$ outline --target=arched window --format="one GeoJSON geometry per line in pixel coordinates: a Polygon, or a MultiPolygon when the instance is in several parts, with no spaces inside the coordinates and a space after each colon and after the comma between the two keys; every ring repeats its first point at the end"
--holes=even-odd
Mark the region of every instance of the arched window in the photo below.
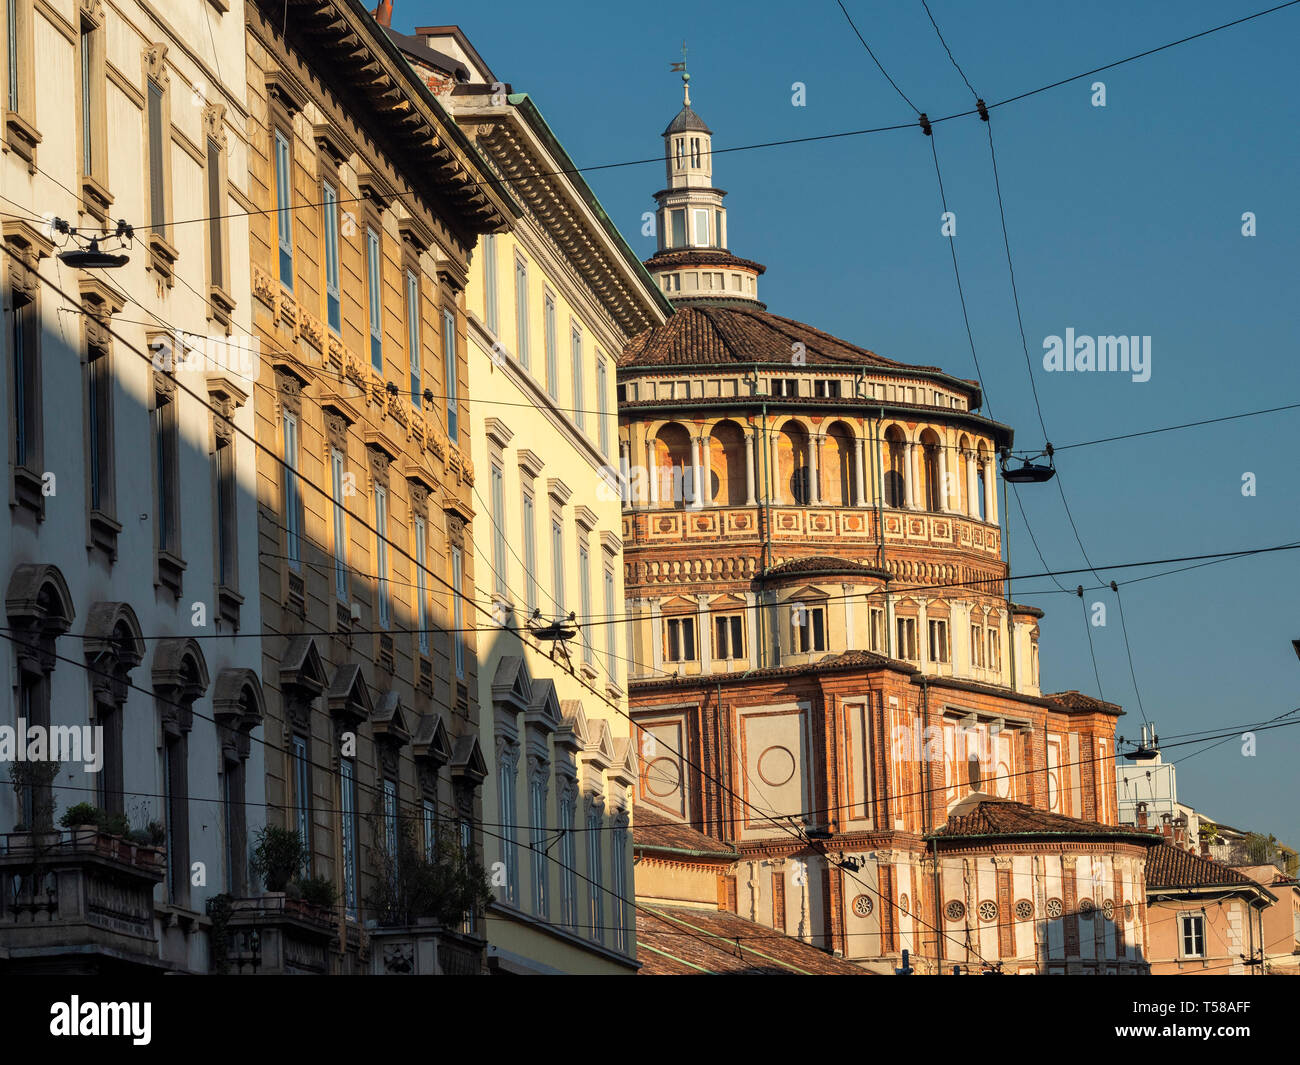
{"type": "Polygon", "coordinates": [[[936,434],[929,429],[922,433],[920,440],[923,449],[922,478],[923,497],[926,510],[933,512],[942,510],[942,497],[944,488],[940,470],[940,443],[936,434]]]}
{"type": "Polygon", "coordinates": [[[746,446],[744,432],[738,424],[732,421],[724,421],[715,426],[710,435],[708,480],[706,484],[706,499],[722,505],[743,505],[747,499],[746,446]]]}
{"type": "Polygon", "coordinates": [[[776,494],[778,502],[793,502],[799,505],[806,505],[809,501],[808,456],[808,434],[798,422],[788,421],[780,431],[777,441],[777,473],[776,494]]]}
{"type": "Polygon", "coordinates": [[[986,504],[987,496],[987,474],[989,453],[984,443],[981,441],[976,452],[978,500],[976,513],[981,520],[989,521],[986,504]]]}
{"type": "Polygon", "coordinates": [[[830,426],[826,438],[826,445],[821,454],[822,465],[819,469],[820,498],[823,503],[835,506],[848,506],[854,503],[853,487],[855,480],[854,437],[850,428],[842,422],[837,421],[830,426]]]}
{"type": "Polygon", "coordinates": [[[906,495],[906,444],[901,430],[896,426],[891,426],[886,431],[885,438],[887,454],[887,467],[885,477],[885,497],[886,505],[893,508],[900,508],[905,505],[906,495]]]}
{"type": "Polygon", "coordinates": [[[145,647],[137,618],[129,604],[118,602],[97,602],[90,607],[83,644],[92,692],[95,725],[100,729],[102,754],[100,771],[96,778],[96,797],[100,808],[111,813],[124,813],[124,788],[123,747],[124,707],[128,696],[131,672],[144,657],[145,647]]]}
{"type": "Polygon", "coordinates": [[[690,435],[684,427],[674,422],[662,427],[656,436],[654,445],[657,498],[660,504],[681,507],[685,500],[691,476],[689,472],[692,461],[690,435]]]}

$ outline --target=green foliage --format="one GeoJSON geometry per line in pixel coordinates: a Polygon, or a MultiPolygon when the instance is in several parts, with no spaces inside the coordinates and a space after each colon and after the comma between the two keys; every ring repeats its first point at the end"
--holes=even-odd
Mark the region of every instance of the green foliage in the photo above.
{"type": "Polygon", "coordinates": [[[24,794],[30,789],[32,793],[33,809],[33,824],[23,829],[38,830],[52,826],[55,801],[51,785],[60,772],[61,763],[56,761],[24,761],[11,764],[9,768],[9,778],[18,801],[18,808],[22,810],[24,794]]]}
{"type": "Polygon", "coordinates": [[[129,838],[131,833],[130,824],[125,814],[120,813],[104,814],[104,819],[100,824],[101,830],[109,834],[129,838]]]}
{"type": "Polygon", "coordinates": [[[1271,864],[1277,854],[1278,842],[1272,834],[1266,835],[1259,833],[1252,832],[1247,834],[1244,843],[1248,859],[1251,864],[1271,864]]]}
{"type": "Polygon", "coordinates": [[[449,928],[458,928],[467,912],[480,909],[491,900],[492,895],[483,867],[462,849],[456,826],[439,823],[433,834],[432,853],[426,855],[423,826],[419,820],[399,815],[396,830],[396,854],[388,853],[384,819],[381,813],[373,819],[376,826],[377,885],[375,893],[366,901],[379,916],[379,924],[393,926],[412,925],[421,920],[430,920],[449,928]]]}
{"type": "Polygon", "coordinates": [[[80,802],[68,807],[60,819],[60,826],[67,828],[82,826],[93,825],[98,827],[103,825],[107,817],[106,812],[94,804],[86,802],[80,802]]]}
{"type": "Polygon", "coordinates": [[[307,851],[297,832],[268,824],[257,835],[250,865],[251,871],[263,880],[268,891],[284,891],[288,884],[298,873],[306,861],[307,851]]]}
{"type": "Polygon", "coordinates": [[[306,902],[327,909],[332,909],[338,899],[338,893],[333,883],[329,878],[317,875],[310,877],[300,877],[295,881],[300,897],[306,902]]]}
{"type": "Polygon", "coordinates": [[[233,908],[233,900],[231,894],[223,893],[209,898],[206,905],[207,913],[212,922],[209,938],[212,970],[220,975],[229,971],[228,951],[229,943],[228,924],[233,908]]]}

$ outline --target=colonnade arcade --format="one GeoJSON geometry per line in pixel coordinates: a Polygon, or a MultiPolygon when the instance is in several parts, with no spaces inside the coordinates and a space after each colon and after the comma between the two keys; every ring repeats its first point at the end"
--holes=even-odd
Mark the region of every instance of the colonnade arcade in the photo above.
{"type": "Polygon", "coordinates": [[[631,507],[753,506],[761,501],[788,505],[861,507],[874,506],[957,514],[997,525],[998,513],[994,451],[988,440],[946,425],[920,425],[910,430],[898,420],[867,426],[844,419],[776,418],[766,431],[727,417],[690,426],[673,420],[626,425],[620,436],[620,465],[625,484],[624,505],[631,507]]]}

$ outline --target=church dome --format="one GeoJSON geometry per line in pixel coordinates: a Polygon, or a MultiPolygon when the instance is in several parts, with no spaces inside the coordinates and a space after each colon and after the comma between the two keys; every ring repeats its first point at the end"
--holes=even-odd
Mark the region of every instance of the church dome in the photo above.
{"type": "Polygon", "coordinates": [[[689,105],[684,105],[676,116],[665,130],[662,136],[670,136],[674,134],[686,132],[700,132],[711,135],[712,131],[707,126],[704,121],[689,105]]]}

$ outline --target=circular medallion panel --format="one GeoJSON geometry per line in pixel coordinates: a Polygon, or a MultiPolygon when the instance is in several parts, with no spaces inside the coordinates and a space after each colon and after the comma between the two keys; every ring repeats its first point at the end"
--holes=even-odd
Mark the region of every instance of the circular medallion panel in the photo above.
{"type": "Polygon", "coordinates": [[[1092,920],[1096,907],[1095,902],[1091,899],[1086,898],[1079,901],[1079,915],[1086,920],[1092,920]]]}
{"type": "Polygon", "coordinates": [[[788,782],[795,775],[796,763],[794,754],[788,749],[779,745],[774,745],[763,751],[759,756],[757,766],[759,776],[768,786],[778,787],[788,782]]]}
{"type": "Polygon", "coordinates": [[[680,769],[675,760],[666,756],[662,756],[649,763],[646,769],[645,787],[650,793],[659,797],[666,797],[677,793],[681,783],[680,769]]]}
{"type": "Polygon", "coordinates": [[[1047,916],[1051,919],[1059,919],[1062,915],[1064,911],[1064,906],[1061,898],[1049,898],[1046,903],[1046,910],[1047,916]]]}
{"type": "Polygon", "coordinates": [[[854,914],[860,917],[866,917],[870,915],[873,909],[873,904],[871,899],[862,893],[853,898],[852,907],[854,914]]]}
{"type": "Polygon", "coordinates": [[[984,900],[978,903],[977,911],[979,918],[983,921],[987,922],[996,920],[998,916],[999,910],[997,904],[991,900],[984,900]]]}
{"type": "Polygon", "coordinates": [[[1034,910],[1033,903],[1027,899],[1020,899],[1015,904],[1014,908],[1016,917],[1022,921],[1027,921],[1033,917],[1034,910]]]}
{"type": "Polygon", "coordinates": [[[965,905],[962,901],[954,899],[949,901],[945,907],[944,912],[947,919],[954,921],[962,920],[964,918],[966,911],[965,905]]]}
{"type": "Polygon", "coordinates": [[[1113,920],[1115,908],[1113,900],[1106,899],[1103,904],[1102,908],[1104,916],[1107,920],[1113,920]]]}
{"type": "Polygon", "coordinates": [[[909,896],[905,893],[900,896],[899,907],[901,913],[905,916],[909,914],[909,905],[910,903],[909,896]]]}

